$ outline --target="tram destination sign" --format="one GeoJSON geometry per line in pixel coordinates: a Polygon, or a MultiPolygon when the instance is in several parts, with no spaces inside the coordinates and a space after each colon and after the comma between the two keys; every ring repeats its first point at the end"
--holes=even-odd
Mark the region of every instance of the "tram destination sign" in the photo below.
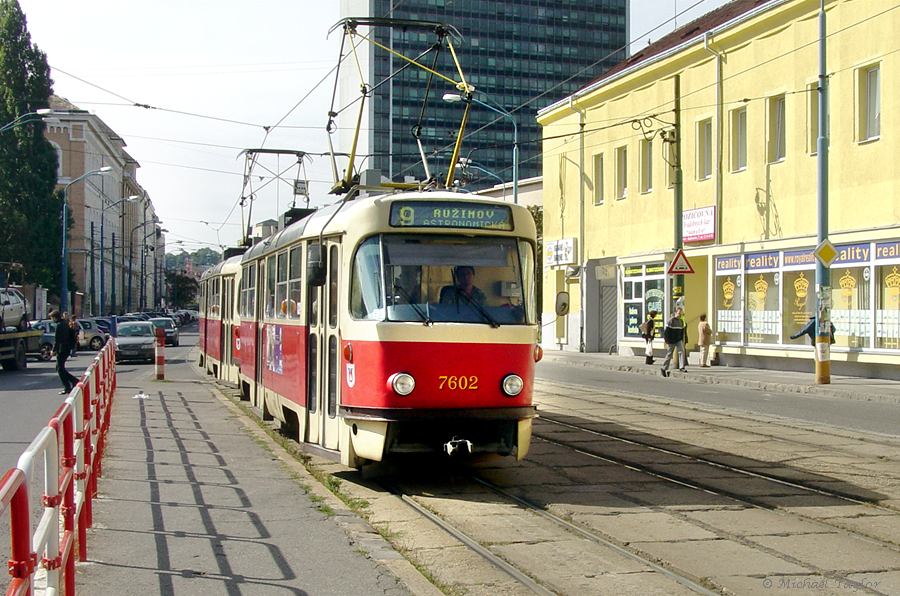
{"type": "Polygon", "coordinates": [[[512,210],[509,206],[481,204],[466,204],[450,201],[405,201],[392,204],[390,215],[390,226],[395,227],[418,227],[451,228],[486,229],[509,231],[513,230],[512,210]]]}

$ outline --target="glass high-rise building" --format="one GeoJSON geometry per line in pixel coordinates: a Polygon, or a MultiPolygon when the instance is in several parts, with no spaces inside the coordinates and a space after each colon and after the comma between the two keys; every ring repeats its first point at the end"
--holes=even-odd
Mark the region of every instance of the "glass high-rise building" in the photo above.
{"type": "MultiPolygon", "coordinates": [[[[476,88],[475,98],[511,113],[518,127],[520,180],[541,175],[540,132],[534,118],[538,110],[582,88],[626,57],[629,0],[342,0],[341,17],[374,17],[435,21],[456,27],[463,39],[454,43],[467,82],[476,88]]],[[[370,155],[360,168],[376,170],[393,181],[425,178],[413,130],[418,124],[428,73],[409,67],[386,82],[405,62],[378,47],[363,43],[357,51],[372,91],[367,101],[358,155],[370,155]]],[[[475,103],[472,108],[461,155],[473,165],[459,174],[473,190],[512,180],[514,128],[510,119],[475,103]]],[[[433,175],[442,182],[448,169],[454,138],[465,106],[444,101],[443,95],[454,91],[446,82],[435,79],[419,134],[433,175]]],[[[416,57],[436,39],[429,31],[360,27],[360,34],[371,34],[378,42],[406,56],[416,57]]],[[[345,105],[359,97],[359,74],[352,57],[342,67],[340,96],[345,105]]],[[[436,70],[457,78],[451,55],[446,50],[441,52],[436,70]]],[[[356,107],[349,107],[345,114],[355,113],[356,107]]],[[[342,128],[351,120],[345,117],[342,128]]]]}

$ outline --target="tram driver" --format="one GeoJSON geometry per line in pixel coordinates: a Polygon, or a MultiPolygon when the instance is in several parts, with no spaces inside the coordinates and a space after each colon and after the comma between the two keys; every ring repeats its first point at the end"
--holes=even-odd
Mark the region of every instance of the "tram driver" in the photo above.
{"type": "Polygon", "coordinates": [[[453,275],[454,285],[450,286],[445,286],[440,290],[440,304],[456,304],[456,305],[469,303],[484,307],[486,301],[486,297],[483,291],[474,285],[475,272],[474,267],[467,265],[459,265],[453,268],[453,275]]]}

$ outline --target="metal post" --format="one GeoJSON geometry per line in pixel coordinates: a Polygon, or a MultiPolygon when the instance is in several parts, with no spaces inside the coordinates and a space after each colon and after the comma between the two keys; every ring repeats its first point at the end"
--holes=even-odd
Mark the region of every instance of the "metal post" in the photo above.
{"type": "Polygon", "coordinates": [[[68,308],[68,265],[67,242],[67,229],[68,209],[67,205],[68,189],[71,183],[65,186],[63,196],[61,244],[61,269],[60,273],[61,277],[60,290],[60,313],[65,312],[68,308]]]}
{"type": "Polygon", "coordinates": [[[112,314],[117,314],[116,309],[116,275],[115,232],[111,233],[111,248],[112,252],[111,275],[112,282],[111,285],[111,301],[110,308],[105,313],[101,311],[101,314],[109,314],[109,310],[112,310],[112,314]]]}
{"type": "Polygon", "coordinates": [[[129,255],[128,274],[127,289],[126,312],[131,312],[132,308],[132,296],[133,274],[133,235],[135,228],[133,228],[129,237],[129,255]]]}
{"type": "MultiPolygon", "coordinates": [[[[819,29],[819,77],[818,100],[819,104],[817,150],[817,205],[818,215],[817,238],[819,244],[828,238],[828,142],[827,133],[828,115],[826,57],[826,23],[825,0],[820,0],[819,29]]],[[[830,271],[821,259],[817,259],[816,273],[817,321],[816,329],[815,378],[816,384],[830,384],[830,349],[831,329],[830,316],[831,300],[830,271]]]]}
{"type": "Polygon", "coordinates": [[[100,272],[99,276],[100,280],[100,295],[99,308],[95,315],[103,316],[105,310],[106,300],[105,265],[105,239],[104,226],[105,220],[103,207],[101,205],[100,243],[100,272]]]}
{"type": "MultiPolygon", "coordinates": [[[[92,220],[90,227],[90,249],[89,253],[90,273],[90,314],[95,315],[95,304],[97,296],[96,291],[96,271],[94,251],[95,234],[94,233],[94,223],[92,220]]],[[[82,315],[84,311],[84,305],[82,305],[82,315]]]]}
{"type": "Polygon", "coordinates": [[[145,274],[146,262],[146,225],[147,221],[146,214],[146,209],[147,205],[145,201],[143,209],[143,216],[141,250],[141,261],[139,285],[140,290],[140,294],[138,302],[140,311],[144,311],[146,302],[145,274]]]}

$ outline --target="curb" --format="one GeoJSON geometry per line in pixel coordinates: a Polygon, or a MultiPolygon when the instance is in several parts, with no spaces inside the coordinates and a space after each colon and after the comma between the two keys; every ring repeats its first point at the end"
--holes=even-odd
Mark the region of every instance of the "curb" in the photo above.
{"type": "MultiPolygon", "coordinates": [[[[700,384],[723,385],[738,386],[762,391],[792,393],[823,397],[846,399],[856,401],[900,404],[900,394],[896,397],[877,393],[868,393],[865,388],[851,390],[793,383],[762,381],[744,378],[726,377],[694,373],[681,373],[678,369],[670,371],[670,378],[700,384]]],[[[595,368],[617,372],[624,372],[649,376],[659,376],[659,368],[621,364],[610,364],[597,360],[582,359],[578,360],[545,352],[542,360],[559,364],[591,368],[595,368]]]]}

